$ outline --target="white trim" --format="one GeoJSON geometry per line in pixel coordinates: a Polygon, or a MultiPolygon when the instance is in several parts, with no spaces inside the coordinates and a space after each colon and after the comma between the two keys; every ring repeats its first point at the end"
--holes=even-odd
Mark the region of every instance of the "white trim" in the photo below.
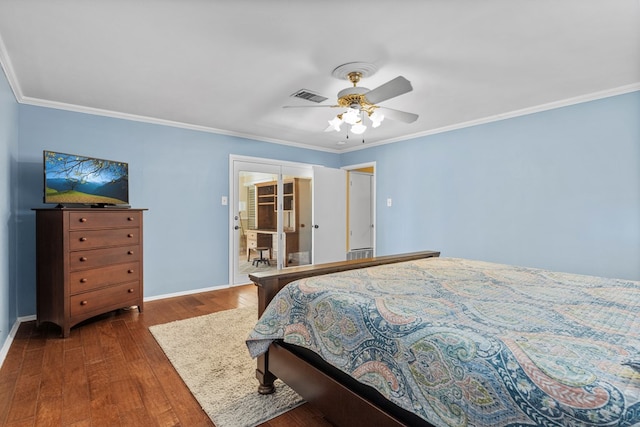
{"type": "Polygon", "coordinates": [[[13,68],[12,63],[7,53],[7,49],[1,36],[0,37],[0,66],[3,70],[7,78],[10,87],[13,92],[15,98],[18,103],[23,97],[19,83],[17,79],[13,68]]]}
{"type": "Polygon", "coordinates": [[[597,100],[629,93],[640,91],[640,82],[628,85],[611,89],[578,96],[561,100],[525,108],[469,121],[404,136],[377,142],[362,144],[354,147],[339,151],[341,153],[356,151],[368,148],[417,138],[451,131],[474,126],[527,115],[597,100]]]}
{"type": "Polygon", "coordinates": [[[229,155],[230,163],[230,167],[233,163],[233,161],[239,161],[243,162],[256,163],[268,165],[284,166],[301,167],[326,167],[324,166],[315,164],[283,160],[266,158],[254,157],[241,155],[231,154],[229,155]]]}
{"type": "Polygon", "coordinates": [[[247,284],[239,285],[234,285],[226,284],[228,285],[223,285],[211,287],[201,288],[190,290],[173,293],[154,296],[142,298],[144,302],[154,301],[158,300],[183,296],[205,292],[207,292],[226,289],[237,286],[242,286],[247,284]]]}
{"type": "MultiPolygon", "coordinates": [[[[373,161],[369,162],[362,163],[343,166],[340,168],[349,171],[370,167],[373,167],[374,172],[373,173],[372,205],[371,208],[372,212],[373,232],[373,239],[372,243],[373,249],[373,256],[376,256],[377,250],[377,208],[377,161],[373,161]]],[[[347,233],[349,232],[347,229],[347,233]]]]}
{"type": "Polygon", "coordinates": [[[18,103],[70,111],[168,126],[231,136],[293,147],[337,154],[365,149],[373,147],[441,133],[535,113],[577,104],[633,92],[640,90],[640,82],[538,105],[439,128],[367,144],[360,144],[354,147],[340,150],[332,148],[314,146],[272,138],[197,125],[113,111],[39,99],[24,96],[22,93],[2,39],[0,37],[0,65],[4,70],[11,88],[18,103]]]}
{"type": "Polygon", "coordinates": [[[592,101],[633,92],[640,90],[640,82],[577,96],[565,99],[512,111],[426,131],[402,136],[372,143],[362,144],[353,147],[340,150],[332,148],[314,146],[283,140],[197,125],[114,111],[28,97],[23,95],[5,45],[0,36],[0,66],[4,71],[10,86],[18,103],[70,111],[167,126],[250,139],[254,140],[299,148],[332,153],[337,154],[365,149],[372,147],[398,142],[488,123],[535,113],[592,101]]]}
{"type": "MultiPolygon", "coordinates": [[[[266,167],[271,167],[277,169],[270,172],[279,175],[279,186],[281,186],[282,174],[286,168],[294,168],[298,170],[310,170],[314,167],[324,167],[326,166],[300,162],[248,156],[233,154],[229,154],[229,190],[228,199],[229,203],[228,210],[228,228],[229,254],[232,254],[229,258],[229,282],[233,284],[239,278],[236,274],[236,266],[238,258],[238,254],[236,250],[235,223],[234,217],[236,213],[236,206],[238,201],[236,199],[236,188],[237,184],[235,162],[246,163],[250,163],[266,167]]],[[[281,213],[279,209],[279,214],[278,224],[282,224],[281,213]]],[[[277,203],[281,206],[282,202],[280,195],[277,203]]],[[[282,269],[281,260],[278,263],[278,269],[282,269]]],[[[278,195],[282,194],[282,188],[279,187],[278,195]]],[[[282,233],[282,229],[278,229],[278,233],[282,233]]],[[[279,257],[282,251],[278,251],[279,257]]]]}
{"type": "Polygon", "coordinates": [[[139,115],[77,105],[22,96],[16,98],[19,103],[23,104],[75,112],[141,122],[173,127],[210,133],[225,135],[288,146],[299,148],[335,153],[340,152],[332,148],[319,147],[283,140],[246,133],[237,132],[205,126],[139,115]]]}
{"type": "Polygon", "coordinates": [[[373,167],[374,168],[374,172],[375,174],[375,169],[377,165],[376,162],[377,164],[376,160],[371,162],[367,162],[358,164],[348,165],[343,166],[340,168],[349,171],[351,171],[357,169],[361,169],[369,167],[373,167]]]}
{"type": "Polygon", "coordinates": [[[36,315],[32,315],[28,316],[18,317],[12,327],[0,351],[0,369],[4,362],[12,344],[20,325],[24,322],[36,320],[36,315]]]}

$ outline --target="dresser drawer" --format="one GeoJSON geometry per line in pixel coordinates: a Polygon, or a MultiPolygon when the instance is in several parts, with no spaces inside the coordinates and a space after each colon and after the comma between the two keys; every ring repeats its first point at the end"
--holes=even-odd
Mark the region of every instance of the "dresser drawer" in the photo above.
{"type": "Polygon", "coordinates": [[[89,249],[110,246],[139,244],[140,238],[140,228],[121,228],[119,229],[103,229],[93,230],[69,231],[69,249],[74,250],[89,249]]]}
{"type": "Polygon", "coordinates": [[[69,228],[73,230],[98,228],[121,227],[136,227],[140,225],[141,219],[141,212],[137,211],[112,211],[105,215],[104,211],[83,211],[79,212],[69,212],[69,228]]]}
{"type": "Polygon", "coordinates": [[[246,241],[248,249],[254,249],[258,247],[272,247],[272,235],[276,235],[273,233],[262,232],[254,231],[246,231],[246,241]]]}
{"type": "Polygon", "coordinates": [[[97,249],[69,252],[69,267],[71,271],[81,270],[105,266],[108,265],[126,263],[140,260],[141,256],[141,250],[139,245],[132,245],[101,249],[97,249]]]}
{"type": "Polygon", "coordinates": [[[137,304],[140,297],[140,282],[132,282],[95,290],[76,295],[70,296],[70,313],[72,317],[76,317],[93,312],[100,312],[103,308],[112,306],[124,307],[137,304]]]}
{"type": "Polygon", "coordinates": [[[69,292],[71,295],[102,287],[109,285],[121,283],[140,279],[140,262],[129,263],[114,265],[98,268],[73,272],[69,274],[69,292]]]}
{"type": "Polygon", "coordinates": [[[255,249],[257,246],[257,240],[255,239],[250,239],[248,236],[247,239],[247,247],[251,249],[255,249]]]}

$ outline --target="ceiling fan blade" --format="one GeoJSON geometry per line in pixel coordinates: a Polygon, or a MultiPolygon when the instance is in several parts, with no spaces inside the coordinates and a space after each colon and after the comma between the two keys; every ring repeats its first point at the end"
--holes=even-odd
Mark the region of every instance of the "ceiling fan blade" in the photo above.
{"type": "Polygon", "coordinates": [[[406,123],[412,123],[416,121],[419,117],[417,114],[406,112],[385,107],[379,107],[379,108],[386,118],[406,123]]]}
{"type": "Polygon", "coordinates": [[[339,107],[339,105],[304,105],[292,106],[286,105],[281,108],[316,108],[320,107],[320,108],[324,107],[324,108],[328,107],[335,108],[339,107]]]}
{"type": "Polygon", "coordinates": [[[386,83],[366,93],[365,96],[368,102],[375,104],[411,91],[413,89],[411,84],[406,78],[399,76],[386,83]]]}

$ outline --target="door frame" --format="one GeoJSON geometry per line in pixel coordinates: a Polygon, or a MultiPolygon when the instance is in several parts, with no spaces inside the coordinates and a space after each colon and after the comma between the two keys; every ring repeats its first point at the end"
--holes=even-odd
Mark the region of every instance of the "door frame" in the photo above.
{"type": "MultiPolygon", "coordinates": [[[[234,233],[236,232],[234,229],[234,207],[237,203],[234,194],[234,186],[238,184],[235,180],[234,171],[234,162],[236,161],[263,164],[274,166],[301,168],[312,168],[315,166],[324,166],[315,164],[265,158],[241,155],[229,154],[229,183],[228,226],[229,268],[229,286],[240,286],[243,284],[235,283],[235,256],[233,252],[240,249],[235,247],[236,243],[234,233]]],[[[373,232],[372,240],[373,248],[373,255],[376,256],[377,216],[376,208],[377,204],[377,161],[348,165],[340,167],[348,172],[353,170],[373,167],[372,210],[373,232]]]]}
{"type": "MultiPolygon", "coordinates": [[[[228,210],[228,218],[229,276],[229,286],[240,286],[248,283],[248,277],[246,282],[236,283],[238,277],[236,277],[236,263],[240,248],[236,247],[237,241],[235,234],[238,231],[234,229],[235,225],[235,220],[236,206],[238,202],[235,195],[235,188],[238,184],[235,179],[235,162],[242,162],[258,164],[270,167],[276,167],[280,168],[280,173],[278,179],[279,190],[278,192],[279,196],[278,203],[281,204],[282,187],[282,171],[288,168],[306,169],[311,170],[314,165],[313,164],[272,159],[230,154],[229,157],[229,187],[228,210]]],[[[279,212],[278,225],[278,232],[281,232],[282,224],[281,212],[279,212]]],[[[278,253],[280,257],[282,251],[278,248],[278,253]]],[[[278,245],[280,245],[280,239],[278,239],[278,245]]]]}
{"type": "Polygon", "coordinates": [[[377,227],[377,214],[376,210],[377,202],[376,203],[377,195],[377,162],[375,161],[362,163],[344,166],[342,168],[348,172],[366,168],[373,168],[372,176],[373,174],[372,185],[372,196],[371,205],[372,217],[373,231],[372,240],[373,252],[373,256],[376,256],[377,250],[376,252],[377,243],[376,245],[377,227]]]}

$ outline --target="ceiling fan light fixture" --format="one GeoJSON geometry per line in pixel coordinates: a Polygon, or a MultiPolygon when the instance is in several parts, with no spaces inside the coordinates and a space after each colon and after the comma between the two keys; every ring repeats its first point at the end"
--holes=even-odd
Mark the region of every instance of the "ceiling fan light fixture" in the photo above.
{"type": "MultiPolygon", "coordinates": [[[[329,126],[324,129],[325,132],[335,131],[340,132],[342,123],[346,123],[351,126],[346,135],[347,139],[350,133],[357,135],[363,134],[367,129],[367,125],[373,128],[379,128],[386,116],[380,111],[386,111],[390,119],[407,123],[412,123],[417,120],[419,115],[382,107],[376,104],[414,90],[409,80],[400,75],[371,90],[358,84],[362,78],[369,77],[375,73],[378,69],[375,64],[362,62],[351,62],[336,67],[331,75],[342,80],[348,80],[352,85],[338,92],[337,103],[330,105],[318,105],[314,107],[322,107],[339,108],[344,111],[328,122],[329,126]]],[[[306,99],[315,98],[308,90],[302,90],[293,95],[299,98],[306,99]]],[[[284,106],[284,108],[295,108],[303,106],[284,106]]]]}
{"type": "Polygon", "coordinates": [[[358,135],[362,134],[366,131],[367,127],[360,122],[355,124],[351,127],[351,132],[354,134],[358,135]]]}
{"type": "Polygon", "coordinates": [[[342,117],[344,121],[345,122],[351,125],[355,125],[360,119],[358,110],[353,108],[349,108],[344,114],[343,112],[343,117],[342,117]]]}
{"type": "Polygon", "coordinates": [[[384,116],[379,110],[374,110],[369,116],[369,117],[372,122],[372,127],[375,128],[379,127],[380,125],[383,121],[385,117],[384,116]]]}
{"type": "Polygon", "coordinates": [[[339,116],[337,116],[333,119],[329,121],[328,122],[330,127],[332,127],[332,129],[339,132],[341,129],[341,125],[343,122],[339,114],[339,116]]]}

